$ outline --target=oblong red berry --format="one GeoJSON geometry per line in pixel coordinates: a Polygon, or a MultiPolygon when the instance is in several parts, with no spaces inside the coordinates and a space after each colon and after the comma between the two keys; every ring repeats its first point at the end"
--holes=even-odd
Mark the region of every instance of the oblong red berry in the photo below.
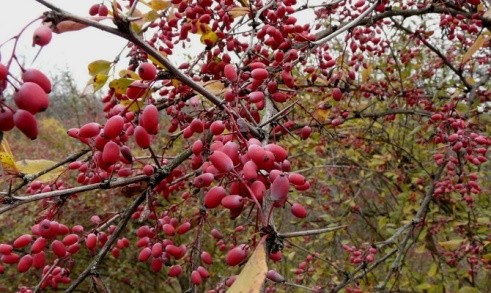
{"type": "Polygon", "coordinates": [[[191,279],[192,283],[196,285],[200,285],[202,281],[202,278],[199,272],[195,270],[193,271],[192,271],[191,275],[191,279]]]}
{"type": "Polygon", "coordinates": [[[289,173],[288,176],[289,182],[290,182],[295,185],[301,185],[305,184],[306,181],[304,176],[298,173],[297,173],[291,172],[293,173],[289,173]]]}
{"type": "Polygon", "coordinates": [[[231,171],[234,167],[233,161],[232,160],[228,155],[221,151],[215,151],[209,157],[210,161],[217,170],[223,173],[227,173],[231,171]]]}
{"type": "Polygon", "coordinates": [[[210,132],[214,135],[218,135],[222,133],[223,133],[224,129],[225,129],[225,125],[224,125],[223,121],[219,120],[212,122],[210,126],[210,132]]]}
{"type": "Polygon", "coordinates": [[[31,247],[31,254],[35,254],[41,252],[46,246],[47,242],[46,238],[42,237],[38,237],[34,242],[31,247]]]}
{"type": "Polygon", "coordinates": [[[341,90],[338,88],[333,88],[332,91],[332,96],[335,101],[339,101],[341,100],[343,96],[341,90]]]}
{"type": "Polygon", "coordinates": [[[61,258],[65,256],[66,254],[66,246],[59,240],[54,240],[51,244],[51,248],[53,252],[57,257],[61,258]]]}
{"type": "Polygon", "coordinates": [[[24,234],[20,236],[13,242],[13,247],[19,249],[24,247],[28,245],[32,240],[32,236],[29,234],[24,234]]]}
{"type": "Polygon", "coordinates": [[[259,80],[263,80],[267,78],[268,78],[269,74],[267,70],[262,68],[257,68],[251,71],[251,77],[254,79],[259,80]]]}
{"type": "Polygon", "coordinates": [[[188,222],[185,222],[176,228],[176,233],[181,235],[187,233],[191,228],[191,223],[187,221],[188,222]]]}
{"type": "Polygon", "coordinates": [[[228,209],[241,209],[244,205],[244,199],[242,196],[238,195],[226,195],[221,201],[222,206],[223,206],[228,209]]]}
{"type": "Polygon", "coordinates": [[[35,269],[40,269],[44,267],[46,263],[46,255],[44,251],[40,251],[39,253],[33,254],[33,262],[32,264],[35,269]]]}
{"type": "Polygon", "coordinates": [[[5,255],[12,253],[13,249],[13,246],[11,245],[2,243],[1,245],[0,243],[0,254],[4,254],[5,255]]]}
{"type": "Polygon", "coordinates": [[[36,45],[43,46],[48,45],[52,38],[52,30],[46,25],[41,25],[34,31],[33,36],[33,46],[36,45]]]}
{"type": "Polygon", "coordinates": [[[119,161],[120,153],[120,149],[118,144],[113,141],[109,141],[104,147],[102,154],[102,158],[105,164],[112,165],[119,161]]]}
{"type": "Polygon", "coordinates": [[[252,161],[247,161],[244,165],[242,170],[243,178],[246,180],[256,180],[258,176],[258,168],[256,164],[251,160],[252,161]]]}
{"type": "Polygon", "coordinates": [[[81,127],[80,128],[78,132],[78,136],[82,138],[89,138],[97,136],[100,132],[101,126],[99,123],[93,122],[88,122],[90,123],[85,124],[81,127]]]}
{"type": "Polygon", "coordinates": [[[262,200],[264,197],[264,193],[266,192],[266,188],[265,184],[261,181],[257,180],[258,181],[254,181],[251,185],[250,188],[253,194],[258,201],[262,201],[262,200]]]}
{"type": "Polygon", "coordinates": [[[29,269],[32,265],[33,261],[33,257],[29,254],[26,254],[19,260],[17,268],[18,272],[23,273],[29,270],[29,269]]]}
{"type": "Polygon", "coordinates": [[[211,255],[207,251],[203,251],[200,256],[203,263],[207,265],[211,265],[213,263],[213,259],[211,255]]]}
{"type": "Polygon", "coordinates": [[[147,247],[146,247],[142,249],[139,254],[138,259],[140,262],[144,262],[148,260],[151,255],[151,248],[147,247]]]}
{"type": "Polygon", "coordinates": [[[301,205],[302,204],[294,203],[291,208],[291,212],[295,217],[300,218],[305,218],[308,214],[307,210],[301,205]]]}
{"type": "Polygon", "coordinates": [[[205,187],[210,185],[214,178],[214,175],[211,173],[203,173],[195,178],[193,182],[194,186],[198,188],[200,188],[205,187]]]}
{"type": "Polygon", "coordinates": [[[244,243],[233,248],[227,252],[225,259],[226,263],[230,266],[235,266],[241,263],[246,259],[247,255],[247,247],[244,243]]]}
{"type": "Polygon", "coordinates": [[[8,75],[8,67],[7,69],[6,65],[0,63],[0,82],[4,81],[4,79],[5,81],[8,75]]]}
{"type": "Polygon", "coordinates": [[[91,234],[88,234],[85,241],[86,247],[90,250],[91,250],[95,249],[97,242],[97,236],[93,233],[89,233],[91,234]]]}
{"type": "Polygon", "coordinates": [[[46,93],[50,93],[52,89],[52,85],[50,80],[49,79],[44,73],[37,69],[33,68],[29,68],[29,69],[24,70],[21,77],[24,82],[32,82],[38,84],[45,92],[46,93]]]}
{"type": "Polygon", "coordinates": [[[282,147],[276,144],[268,144],[264,146],[264,149],[272,152],[274,154],[276,162],[281,162],[285,160],[288,156],[288,152],[282,147]]]}
{"type": "Polygon", "coordinates": [[[179,276],[182,272],[182,267],[179,265],[172,265],[169,270],[167,275],[170,277],[175,277],[179,276]]]}
{"type": "Polygon", "coordinates": [[[49,104],[49,98],[43,88],[37,84],[33,82],[26,82],[13,94],[14,101],[18,108],[26,110],[33,114],[44,111],[48,108],[49,104]]]}
{"type": "Polygon", "coordinates": [[[277,202],[285,202],[288,196],[289,186],[289,181],[286,175],[282,174],[278,175],[280,176],[277,176],[271,185],[270,192],[271,200],[277,202]]]}
{"type": "Polygon", "coordinates": [[[120,135],[123,130],[124,126],[124,119],[123,117],[119,115],[115,115],[108,119],[104,127],[103,133],[106,138],[111,139],[115,138],[120,135]]]}
{"type": "Polygon", "coordinates": [[[238,79],[237,69],[235,65],[229,64],[228,64],[224,66],[224,76],[232,83],[237,81],[238,79]]]}
{"type": "Polygon", "coordinates": [[[138,73],[141,79],[146,80],[152,80],[156,78],[157,74],[157,69],[155,65],[151,63],[147,62],[143,63],[141,63],[138,68],[138,73]]]}
{"type": "Polygon", "coordinates": [[[0,109],[0,131],[8,131],[12,129],[15,126],[13,116],[14,116],[14,112],[9,108],[5,107],[1,108],[0,109]]]}
{"type": "Polygon", "coordinates": [[[17,254],[15,253],[11,253],[9,254],[4,254],[0,259],[0,261],[6,264],[14,264],[18,262],[20,258],[21,257],[17,254]]]}
{"type": "Polygon", "coordinates": [[[204,199],[204,204],[206,208],[214,208],[218,207],[221,203],[221,201],[227,194],[226,190],[222,187],[220,186],[216,186],[212,188],[205,194],[204,199]]]}
{"type": "Polygon", "coordinates": [[[159,124],[159,112],[156,106],[152,104],[148,104],[144,109],[141,116],[141,126],[142,126],[146,129],[149,134],[155,134],[158,132],[159,124]]]}
{"type": "Polygon", "coordinates": [[[75,243],[79,240],[79,236],[76,234],[69,234],[64,237],[62,241],[64,245],[69,246],[75,243]]]}
{"type": "Polygon", "coordinates": [[[29,138],[33,140],[37,138],[38,134],[38,126],[36,118],[29,112],[25,110],[21,109],[17,109],[13,117],[13,120],[16,127],[25,135],[29,138]]]}
{"type": "Polygon", "coordinates": [[[134,137],[137,144],[139,146],[144,149],[149,147],[151,142],[151,138],[149,134],[146,129],[139,125],[135,127],[134,132],[134,137]]]}
{"type": "Polygon", "coordinates": [[[190,127],[190,130],[194,133],[202,133],[204,129],[204,125],[202,121],[199,119],[196,118],[192,120],[189,127],[190,127]]]}

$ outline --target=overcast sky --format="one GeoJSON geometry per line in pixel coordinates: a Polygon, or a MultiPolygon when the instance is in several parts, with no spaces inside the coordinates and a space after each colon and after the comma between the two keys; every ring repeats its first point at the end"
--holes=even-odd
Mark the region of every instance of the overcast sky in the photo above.
{"type": "MultiPolygon", "coordinates": [[[[40,68],[50,76],[65,68],[69,68],[81,89],[88,80],[87,65],[92,61],[99,59],[112,61],[116,55],[124,46],[125,42],[121,39],[95,29],[89,28],[79,31],[61,34],[54,34],[51,43],[43,49],[33,64],[32,60],[38,51],[38,47],[32,47],[32,32],[42,22],[38,21],[27,29],[21,38],[16,52],[19,57],[25,57],[25,66],[40,68]]],[[[47,11],[45,7],[33,0],[6,1],[0,21],[0,44],[17,34],[27,24],[47,11]]],[[[101,1],[73,0],[51,0],[50,2],[64,9],[77,14],[88,16],[88,10],[91,5],[101,1]]],[[[1,56],[1,62],[5,63],[10,56],[13,42],[9,42],[0,48],[1,56]]]]}

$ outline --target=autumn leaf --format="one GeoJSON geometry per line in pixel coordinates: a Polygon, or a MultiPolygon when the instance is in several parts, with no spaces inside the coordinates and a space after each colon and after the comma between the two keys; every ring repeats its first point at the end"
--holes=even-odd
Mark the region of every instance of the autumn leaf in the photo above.
{"type": "Polygon", "coordinates": [[[451,251],[456,249],[466,240],[464,239],[454,239],[447,241],[439,242],[439,245],[445,249],[451,251]]]}
{"type": "Polygon", "coordinates": [[[117,94],[125,94],[129,85],[134,81],[133,79],[125,78],[118,78],[120,79],[115,79],[110,82],[109,84],[109,88],[114,89],[116,95],[117,94]]]}
{"type": "Polygon", "coordinates": [[[98,60],[91,62],[88,66],[88,70],[90,75],[93,76],[97,76],[95,75],[102,74],[107,75],[109,72],[112,62],[111,62],[104,60],[98,60]]]}
{"type": "Polygon", "coordinates": [[[10,146],[8,142],[4,137],[1,144],[0,155],[0,162],[4,173],[7,174],[16,174],[18,173],[18,169],[15,162],[10,146]]]}
{"type": "MultiPolygon", "coordinates": [[[[35,175],[41,172],[50,168],[56,164],[56,162],[48,160],[42,159],[37,160],[22,160],[15,163],[21,173],[28,175],[35,175]]],[[[61,167],[59,167],[37,178],[39,180],[45,182],[53,181],[61,174],[64,169],[61,167]]]]}
{"type": "Polygon", "coordinates": [[[128,108],[129,111],[140,111],[142,108],[143,110],[144,102],[145,101],[140,100],[136,101],[130,100],[124,100],[120,102],[120,104],[128,108]]]}
{"type": "Polygon", "coordinates": [[[145,4],[151,8],[151,9],[156,10],[163,10],[171,6],[171,2],[170,1],[158,0],[152,0],[148,2],[145,4]]]}
{"type": "Polygon", "coordinates": [[[262,287],[265,280],[268,269],[266,261],[265,241],[266,237],[263,237],[241,272],[233,284],[227,292],[228,293],[256,293],[260,292],[262,287]]]}
{"type": "Polygon", "coordinates": [[[464,55],[462,59],[461,63],[464,64],[471,59],[472,56],[489,41],[489,33],[482,34],[478,36],[478,37],[473,44],[467,51],[464,55]]]}
{"type": "Polygon", "coordinates": [[[229,10],[228,14],[234,18],[242,16],[249,14],[250,10],[248,7],[235,7],[230,10],[229,10]]]}

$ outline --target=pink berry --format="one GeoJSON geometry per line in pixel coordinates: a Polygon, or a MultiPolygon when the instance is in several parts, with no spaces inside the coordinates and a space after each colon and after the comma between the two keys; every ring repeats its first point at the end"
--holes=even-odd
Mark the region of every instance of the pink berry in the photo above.
{"type": "Polygon", "coordinates": [[[36,45],[43,46],[48,45],[52,38],[52,30],[46,25],[41,25],[34,31],[33,38],[33,46],[36,45]]]}
{"type": "Polygon", "coordinates": [[[156,78],[157,74],[157,69],[155,65],[151,63],[145,62],[146,63],[141,63],[138,69],[138,73],[141,79],[146,80],[153,80],[156,78]]]}

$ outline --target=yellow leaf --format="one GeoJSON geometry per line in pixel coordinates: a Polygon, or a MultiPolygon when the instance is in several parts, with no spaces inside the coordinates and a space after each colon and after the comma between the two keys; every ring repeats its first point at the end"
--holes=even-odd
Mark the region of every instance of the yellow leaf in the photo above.
{"type": "MultiPolygon", "coordinates": [[[[43,159],[38,160],[22,160],[15,163],[18,167],[19,171],[27,175],[35,175],[42,171],[43,171],[55,165],[57,162],[43,159]]],[[[55,169],[37,178],[37,179],[42,181],[47,182],[51,181],[55,179],[61,174],[64,169],[61,166],[55,169]]]]}
{"type": "Polygon", "coordinates": [[[145,13],[143,18],[145,22],[152,22],[156,20],[160,17],[160,14],[154,10],[152,10],[147,13],[145,13]]]}
{"type": "Polygon", "coordinates": [[[119,76],[122,78],[129,78],[135,80],[139,80],[140,78],[138,74],[131,70],[126,69],[122,69],[124,70],[119,71],[119,76]]]}
{"type": "Polygon", "coordinates": [[[218,35],[213,31],[209,31],[201,36],[200,40],[201,42],[202,43],[208,46],[212,46],[215,45],[218,40],[218,35]]]}
{"type": "Polygon", "coordinates": [[[248,7],[241,7],[237,6],[228,11],[228,14],[234,18],[242,16],[249,14],[250,10],[248,7]]]}
{"type": "Polygon", "coordinates": [[[88,65],[88,69],[89,73],[91,76],[95,76],[98,74],[102,74],[107,75],[109,72],[112,62],[111,62],[104,60],[97,60],[93,62],[92,62],[88,65]]]}
{"type": "Polygon", "coordinates": [[[472,55],[478,50],[484,46],[485,44],[489,39],[489,34],[480,34],[473,44],[467,51],[464,55],[462,59],[462,64],[466,63],[467,61],[471,59],[472,55]]]}
{"type": "Polygon", "coordinates": [[[131,111],[136,112],[134,111],[139,111],[143,108],[144,102],[143,100],[134,101],[130,100],[124,100],[120,102],[120,104],[126,107],[128,107],[128,110],[131,111]]]}
{"type": "Polygon", "coordinates": [[[8,142],[5,137],[4,137],[1,144],[0,155],[0,161],[2,169],[5,174],[16,174],[18,173],[18,169],[15,163],[14,158],[9,145],[8,142]]]}
{"type": "Polygon", "coordinates": [[[458,248],[465,240],[466,239],[454,239],[447,241],[439,242],[439,245],[445,249],[446,250],[454,250],[458,248]]]}
{"type": "Polygon", "coordinates": [[[429,270],[427,274],[428,277],[434,277],[436,274],[438,270],[438,265],[436,263],[432,263],[429,270]]]}
{"type": "Polygon", "coordinates": [[[265,239],[265,235],[258,244],[258,245],[241,272],[233,284],[227,292],[228,293],[256,293],[261,292],[261,289],[265,280],[268,268],[266,262],[265,239]]]}
{"type": "MultiPolygon", "coordinates": [[[[166,69],[166,67],[161,63],[154,58],[150,55],[148,55],[148,59],[152,62],[158,67],[161,69],[166,69]]],[[[163,52],[164,51],[159,51],[161,55],[165,58],[168,55],[163,52]]]]}
{"type": "Polygon", "coordinates": [[[239,0],[239,1],[243,7],[249,7],[249,3],[248,0],[239,0]]]}
{"type": "Polygon", "coordinates": [[[211,93],[215,95],[220,95],[224,93],[225,91],[225,85],[221,81],[215,80],[213,80],[200,84],[211,93]]]}
{"type": "Polygon", "coordinates": [[[115,93],[118,94],[125,94],[129,85],[134,81],[133,79],[125,78],[118,78],[120,79],[115,79],[110,82],[109,84],[109,88],[114,89],[115,93]]]}
{"type": "Polygon", "coordinates": [[[91,81],[92,85],[93,83],[94,92],[95,92],[102,88],[107,81],[108,79],[108,75],[102,74],[97,74],[96,77],[95,75],[91,81]]]}
{"type": "Polygon", "coordinates": [[[170,7],[171,3],[170,1],[158,0],[152,0],[147,3],[146,4],[151,8],[154,10],[163,10],[169,7],[170,7]]]}

